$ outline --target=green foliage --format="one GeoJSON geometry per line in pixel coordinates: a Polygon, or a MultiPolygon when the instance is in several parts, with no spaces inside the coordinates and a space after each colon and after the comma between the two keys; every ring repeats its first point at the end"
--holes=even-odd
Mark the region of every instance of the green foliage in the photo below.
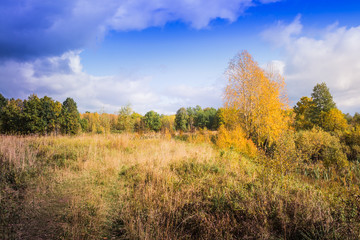
{"type": "Polygon", "coordinates": [[[349,124],[355,127],[356,126],[360,125],[360,113],[357,112],[353,115],[355,116],[351,116],[348,112],[345,116],[345,117],[348,122],[348,124],[349,124]]]}
{"type": "Polygon", "coordinates": [[[80,121],[81,128],[82,132],[87,132],[89,127],[89,122],[86,118],[82,118],[80,121]]]}
{"type": "Polygon", "coordinates": [[[314,103],[312,99],[307,97],[302,97],[297,103],[294,107],[295,119],[295,126],[296,130],[306,130],[310,129],[315,125],[312,123],[311,116],[311,112],[314,106],[314,103]]]}
{"type": "Polygon", "coordinates": [[[40,99],[34,94],[29,96],[28,100],[24,101],[23,117],[24,125],[23,133],[27,134],[31,133],[33,134],[35,133],[45,135],[43,134],[48,134],[52,132],[58,132],[60,128],[60,124],[61,104],[52,100],[52,99],[46,96],[40,99]]]}
{"type": "Polygon", "coordinates": [[[187,110],[185,108],[181,108],[177,111],[175,119],[175,126],[176,130],[180,130],[185,132],[186,131],[188,130],[188,124],[189,116],[187,110]]]}
{"type": "Polygon", "coordinates": [[[321,124],[321,116],[322,112],[327,112],[334,108],[336,108],[336,105],[331,94],[327,86],[324,82],[320,84],[318,84],[313,88],[313,92],[311,95],[313,100],[313,104],[314,104],[311,111],[311,118],[313,123],[319,125],[321,124]]]}
{"type": "Polygon", "coordinates": [[[188,118],[187,123],[190,131],[194,131],[195,128],[196,114],[198,111],[201,111],[201,107],[200,106],[196,106],[196,108],[189,107],[186,109],[188,118]]]}
{"type": "Polygon", "coordinates": [[[8,100],[0,93],[0,113],[2,109],[5,105],[6,106],[8,100]]]}
{"type": "Polygon", "coordinates": [[[161,124],[160,115],[154,111],[149,111],[144,115],[143,120],[145,127],[149,130],[157,132],[161,129],[161,124]]]}
{"type": "Polygon", "coordinates": [[[175,118],[175,124],[176,130],[180,130],[184,132],[188,131],[189,130],[193,132],[197,129],[202,129],[206,128],[211,130],[215,130],[217,129],[219,125],[217,121],[218,120],[216,116],[218,111],[214,108],[207,108],[203,109],[199,106],[194,107],[196,108],[190,107],[186,108],[180,108],[177,112],[175,118]]]}
{"type": "Polygon", "coordinates": [[[1,130],[2,133],[18,134],[22,133],[24,129],[23,112],[23,103],[24,102],[19,99],[16,100],[12,98],[8,101],[7,105],[2,108],[1,121],[2,121],[1,130]]]}
{"type": "Polygon", "coordinates": [[[199,107],[196,112],[195,115],[195,123],[194,125],[198,128],[206,128],[211,130],[215,130],[216,128],[215,122],[217,110],[214,108],[208,108],[202,109],[199,107]]]}
{"type": "Polygon", "coordinates": [[[24,128],[25,133],[34,133],[43,132],[44,130],[44,123],[41,118],[41,104],[40,100],[37,96],[37,95],[34,94],[29,96],[28,100],[24,100],[24,105],[23,116],[25,124],[25,130],[24,128]]]}
{"type": "Polygon", "coordinates": [[[69,134],[73,135],[78,133],[80,129],[80,115],[77,109],[77,105],[75,101],[71,98],[67,98],[63,103],[63,104],[61,112],[62,117],[61,120],[61,129],[62,133],[69,134]]]}
{"type": "Polygon", "coordinates": [[[0,92],[0,133],[2,130],[2,121],[3,107],[5,107],[8,101],[0,92]]]}

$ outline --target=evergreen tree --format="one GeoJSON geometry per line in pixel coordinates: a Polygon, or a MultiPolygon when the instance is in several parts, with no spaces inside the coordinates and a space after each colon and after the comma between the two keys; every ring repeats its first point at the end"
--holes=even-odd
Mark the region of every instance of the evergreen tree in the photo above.
{"type": "Polygon", "coordinates": [[[313,89],[313,93],[311,94],[313,101],[313,106],[311,112],[311,119],[314,124],[321,125],[321,116],[323,112],[329,112],[331,109],[336,108],[336,105],[331,94],[327,86],[324,82],[320,84],[317,84],[313,89]]]}

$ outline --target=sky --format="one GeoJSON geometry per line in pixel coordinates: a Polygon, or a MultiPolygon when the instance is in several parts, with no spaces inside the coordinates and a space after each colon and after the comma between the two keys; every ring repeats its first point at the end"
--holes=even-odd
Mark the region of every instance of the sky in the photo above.
{"type": "Polygon", "coordinates": [[[175,1],[169,0],[64,0],[60,1],[44,0],[0,0],[0,93],[6,97],[26,99],[29,95],[34,93],[41,97],[46,95],[60,102],[71,96],[77,103],[79,111],[116,113],[121,107],[130,103],[134,111],[144,114],[151,109],[163,114],[173,114],[181,107],[221,107],[223,103],[222,97],[226,82],[225,72],[231,59],[242,50],[247,50],[262,67],[273,63],[285,78],[291,107],[303,96],[310,96],[313,88],[318,83],[325,82],[330,89],[338,108],[346,113],[360,112],[360,1],[354,0],[182,0],[175,1]]]}

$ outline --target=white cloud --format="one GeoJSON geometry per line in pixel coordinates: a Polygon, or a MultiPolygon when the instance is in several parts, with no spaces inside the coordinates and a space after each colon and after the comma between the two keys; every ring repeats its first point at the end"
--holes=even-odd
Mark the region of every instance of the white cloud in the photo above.
{"type": "Polygon", "coordinates": [[[359,99],[360,83],[360,26],[354,27],[340,27],[336,24],[331,25],[325,29],[318,30],[322,35],[319,37],[310,37],[305,35],[302,30],[303,26],[300,21],[300,17],[297,17],[293,22],[287,25],[283,23],[279,23],[264,32],[263,35],[266,39],[282,49],[284,54],[284,72],[290,96],[296,101],[302,96],[311,94],[312,90],[316,83],[326,82],[339,108],[346,112],[360,111],[359,99]]]}
{"type": "Polygon", "coordinates": [[[253,0],[197,0],[177,1],[159,0],[155,1],[143,0],[139,0],[135,1],[131,0],[121,2],[118,7],[115,15],[108,22],[110,27],[119,30],[129,30],[136,29],[140,30],[152,26],[162,26],[171,21],[179,20],[189,24],[193,27],[198,29],[206,27],[211,20],[218,18],[226,19],[231,22],[236,20],[247,8],[253,5],[253,0]]]}
{"type": "Polygon", "coordinates": [[[196,87],[184,85],[163,89],[152,87],[152,76],[142,76],[138,77],[130,76],[94,76],[83,72],[79,52],[68,52],[59,57],[46,57],[23,63],[14,61],[6,61],[0,68],[0,92],[7,97],[13,97],[25,99],[32,93],[42,96],[46,95],[58,101],[63,101],[68,97],[72,97],[76,101],[81,112],[90,111],[103,111],[111,113],[118,111],[120,107],[130,103],[134,110],[143,114],[148,111],[153,110],[166,114],[174,113],[178,108],[191,106],[195,103],[204,106],[217,106],[220,101],[220,90],[212,86],[196,87]]]}

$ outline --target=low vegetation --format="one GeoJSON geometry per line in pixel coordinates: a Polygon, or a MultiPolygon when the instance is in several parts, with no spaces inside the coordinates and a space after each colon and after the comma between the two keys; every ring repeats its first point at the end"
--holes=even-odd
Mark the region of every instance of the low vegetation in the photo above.
{"type": "MultiPolygon", "coordinates": [[[[1,168],[1,194],[0,203],[1,239],[194,239],[356,239],[360,237],[360,198],[359,194],[360,164],[354,162],[339,170],[334,167],[326,167],[324,162],[305,151],[303,161],[295,160],[296,151],[286,144],[271,159],[261,154],[252,158],[229,148],[219,148],[209,143],[199,143],[170,139],[163,135],[82,135],[74,137],[30,137],[0,136],[1,168]]],[[[295,140],[294,149],[298,140],[308,137],[300,136],[295,140]]]]}

